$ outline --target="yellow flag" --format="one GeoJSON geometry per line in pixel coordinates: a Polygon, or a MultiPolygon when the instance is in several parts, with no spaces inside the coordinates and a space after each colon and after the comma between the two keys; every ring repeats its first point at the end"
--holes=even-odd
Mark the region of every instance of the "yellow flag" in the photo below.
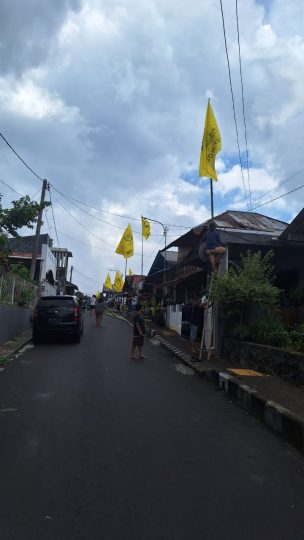
{"type": "Polygon", "coordinates": [[[117,292],[121,292],[123,288],[123,280],[121,275],[117,270],[116,272],[114,284],[114,290],[117,292]]]}
{"type": "Polygon", "coordinates": [[[150,234],[150,224],[148,220],[146,218],[142,217],[142,234],[146,240],[149,238],[150,234]]]}
{"type": "Polygon", "coordinates": [[[221,136],[209,99],[207,108],[203,138],[200,159],[199,176],[205,176],[211,178],[216,181],[218,180],[217,175],[215,169],[215,159],[217,154],[221,149],[221,136]]]}
{"type": "Polygon", "coordinates": [[[129,276],[132,276],[133,274],[132,269],[131,271],[130,267],[128,272],[129,276]]]}
{"type": "Polygon", "coordinates": [[[108,272],[104,285],[107,289],[112,289],[112,285],[111,280],[109,274],[108,272]]]}
{"type": "Polygon", "coordinates": [[[123,255],[125,259],[129,258],[133,256],[133,234],[132,229],[130,223],[129,223],[123,234],[123,235],[116,249],[116,253],[119,254],[123,255]]]}

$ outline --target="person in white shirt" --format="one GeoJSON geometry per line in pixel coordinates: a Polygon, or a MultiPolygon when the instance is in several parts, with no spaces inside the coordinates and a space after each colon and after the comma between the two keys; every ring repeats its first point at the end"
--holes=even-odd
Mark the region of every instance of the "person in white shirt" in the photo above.
{"type": "Polygon", "coordinates": [[[95,311],[96,297],[97,296],[93,295],[90,300],[90,315],[93,315],[95,311]]]}

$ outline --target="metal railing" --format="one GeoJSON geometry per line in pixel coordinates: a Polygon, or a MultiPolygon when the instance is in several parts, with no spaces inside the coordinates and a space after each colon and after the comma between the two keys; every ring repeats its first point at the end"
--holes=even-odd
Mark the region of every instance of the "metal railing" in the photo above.
{"type": "Polygon", "coordinates": [[[38,293],[38,287],[33,283],[26,280],[11,272],[6,272],[0,269],[0,303],[5,304],[10,304],[14,305],[34,307],[37,299],[38,293]]]}

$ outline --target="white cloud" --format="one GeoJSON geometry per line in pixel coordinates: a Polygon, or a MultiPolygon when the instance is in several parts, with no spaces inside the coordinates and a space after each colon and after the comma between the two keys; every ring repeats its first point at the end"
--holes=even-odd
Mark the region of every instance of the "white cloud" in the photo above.
{"type": "MultiPolygon", "coordinates": [[[[2,63],[0,67],[0,107],[4,133],[30,165],[65,193],[106,210],[137,217],[143,213],[164,223],[193,226],[209,217],[209,184],[202,179],[197,186],[181,180],[181,175],[197,169],[207,100],[210,95],[222,136],[222,150],[216,162],[219,182],[214,185],[216,207],[220,212],[230,205],[247,208],[238,156],[219,5],[216,0],[205,2],[173,0],[98,0],[39,2],[28,0],[26,10],[17,10],[14,2],[7,3],[5,15],[1,4],[0,17],[2,63]]],[[[301,134],[304,114],[304,84],[302,76],[304,65],[303,1],[295,0],[287,5],[283,0],[272,0],[267,9],[253,0],[245,0],[239,7],[239,15],[252,199],[261,203],[303,183],[300,173],[276,191],[277,184],[304,168],[301,134]]],[[[55,214],[59,230],[88,244],[91,248],[63,237],[62,243],[71,243],[76,268],[85,274],[103,276],[108,266],[124,265],[117,255],[95,250],[96,244],[111,249],[102,240],[113,246],[118,242],[120,230],[92,219],[74,208],[75,216],[99,238],[89,236],[54,200],[55,214]]],[[[239,75],[237,36],[233,1],[224,4],[226,28],[242,157],[245,150],[239,75]]],[[[0,146],[0,177],[21,191],[35,191],[35,181],[5,146],[0,146]]],[[[260,209],[277,217],[291,218],[302,205],[299,191],[260,209]]],[[[144,245],[151,252],[162,239],[162,229],[158,226],[157,235],[144,245]]],[[[126,226],[127,220],[95,212],[99,216],[122,227],[126,226]]],[[[140,256],[129,263],[134,271],[139,271],[140,256]]],[[[62,199],[63,204],[71,210],[73,205],[62,199]]],[[[178,234],[178,229],[171,228],[169,235],[178,234]]],[[[136,249],[140,251],[140,242],[137,238],[136,249]]]]}

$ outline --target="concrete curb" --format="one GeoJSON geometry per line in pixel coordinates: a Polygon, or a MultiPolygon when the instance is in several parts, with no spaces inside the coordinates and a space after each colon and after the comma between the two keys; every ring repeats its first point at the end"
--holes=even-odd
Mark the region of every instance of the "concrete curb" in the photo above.
{"type": "Polygon", "coordinates": [[[5,366],[6,363],[21,349],[28,343],[32,340],[32,330],[27,330],[15,339],[14,340],[10,340],[0,345],[0,357],[2,360],[0,366],[5,366]]]}
{"type": "Polygon", "coordinates": [[[154,337],[159,340],[161,344],[181,360],[196,371],[199,375],[214,383],[234,401],[244,408],[248,412],[256,417],[271,429],[285,439],[292,445],[301,450],[304,450],[304,419],[294,413],[288,409],[273,401],[267,400],[260,395],[256,390],[245,384],[240,380],[234,377],[228,373],[219,369],[213,368],[201,370],[196,362],[192,362],[191,357],[180,350],[168,342],[161,336],[155,333],[154,337]]]}

